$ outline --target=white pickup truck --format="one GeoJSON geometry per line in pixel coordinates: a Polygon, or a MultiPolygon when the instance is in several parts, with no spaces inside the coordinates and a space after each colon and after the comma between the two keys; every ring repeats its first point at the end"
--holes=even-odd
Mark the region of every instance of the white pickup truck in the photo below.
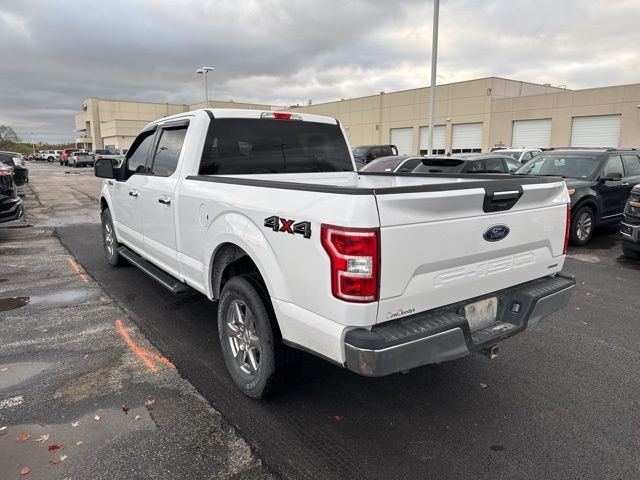
{"type": "Polygon", "coordinates": [[[298,369],[303,349],[362,375],[380,376],[461,357],[473,352],[492,351],[497,342],[521,332],[567,304],[575,286],[574,277],[560,273],[565,259],[570,209],[568,191],[562,178],[500,175],[357,173],[343,129],[335,119],[304,114],[225,109],[205,109],[167,117],[149,124],[136,139],[121,165],[109,159],[96,161],[95,174],[105,179],[100,198],[105,252],[109,263],[115,266],[125,260],[136,265],[175,294],[195,289],[217,303],[218,332],[223,355],[231,377],[245,394],[259,399],[298,369]]]}

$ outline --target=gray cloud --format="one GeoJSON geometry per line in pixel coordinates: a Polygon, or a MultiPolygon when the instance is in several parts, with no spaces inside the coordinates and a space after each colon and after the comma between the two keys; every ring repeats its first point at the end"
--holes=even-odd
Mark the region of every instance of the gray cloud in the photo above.
{"type": "MultiPolygon", "coordinates": [[[[203,100],[202,79],[193,72],[197,67],[210,63],[217,68],[210,76],[210,98],[286,105],[310,99],[320,102],[426,85],[429,75],[432,4],[423,0],[164,0],[94,1],[0,0],[0,123],[11,124],[25,140],[34,132],[37,140],[56,141],[73,139],[73,120],[83,98],[93,97],[190,104],[203,100]]],[[[441,3],[439,83],[494,75],[542,83],[563,84],[574,88],[638,82],[640,32],[635,24],[640,14],[640,4],[635,0],[600,1],[510,0],[446,0],[441,3]]]]}

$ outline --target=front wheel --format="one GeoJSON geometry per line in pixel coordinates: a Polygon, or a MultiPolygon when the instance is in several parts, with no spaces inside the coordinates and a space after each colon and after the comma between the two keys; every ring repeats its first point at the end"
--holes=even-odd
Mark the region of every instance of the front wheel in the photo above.
{"type": "Polygon", "coordinates": [[[291,376],[300,366],[301,356],[299,351],[295,351],[283,344],[274,328],[275,320],[272,315],[267,294],[259,279],[252,275],[236,276],[228,281],[223,288],[218,305],[218,332],[225,363],[231,377],[240,390],[248,396],[257,399],[265,398],[276,391],[286,378],[291,376]]]}
{"type": "Polygon", "coordinates": [[[572,244],[578,246],[586,245],[592,236],[595,225],[595,214],[592,208],[585,206],[578,209],[574,216],[572,213],[572,220],[570,232],[570,239],[572,244]]]}
{"type": "Polygon", "coordinates": [[[102,222],[103,244],[107,261],[111,266],[121,266],[124,262],[124,258],[119,254],[118,249],[121,246],[117,240],[109,209],[107,207],[102,214],[102,222]]]}

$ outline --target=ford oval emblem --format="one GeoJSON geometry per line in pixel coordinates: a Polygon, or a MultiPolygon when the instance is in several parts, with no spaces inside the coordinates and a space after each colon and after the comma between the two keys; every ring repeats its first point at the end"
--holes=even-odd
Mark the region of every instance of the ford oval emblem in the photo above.
{"type": "Polygon", "coordinates": [[[495,225],[490,227],[484,232],[483,237],[486,241],[492,242],[496,242],[501,240],[508,236],[510,230],[508,226],[500,224],[501,225],[495,225]]]}

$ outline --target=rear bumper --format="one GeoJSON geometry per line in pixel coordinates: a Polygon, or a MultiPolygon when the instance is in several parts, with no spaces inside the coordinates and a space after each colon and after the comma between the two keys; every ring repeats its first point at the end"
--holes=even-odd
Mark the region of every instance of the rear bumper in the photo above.
{"type": "Polygon", "coordinates": [[[370,330],[358,329],[349,331],[345,337],[346,367],[364,376],[382,376],[429,364],[452,360],[486,348],[523,331],[566,305],[574,291],[576,282],[573,276],[563,273],[553,277],[545,277],[482,297],[486,298],[494,296],[498,298],[497,321],[472,333],[465,317],[464,305],[480,299],[474,299],[382,324],[370,330]]]}
{"type": "Polygon", "coordinates": [[[24,210],[22,198],[7,198],[0,201],[0,223],[8,222],[20,219],[24,214],[24,210]]]}

